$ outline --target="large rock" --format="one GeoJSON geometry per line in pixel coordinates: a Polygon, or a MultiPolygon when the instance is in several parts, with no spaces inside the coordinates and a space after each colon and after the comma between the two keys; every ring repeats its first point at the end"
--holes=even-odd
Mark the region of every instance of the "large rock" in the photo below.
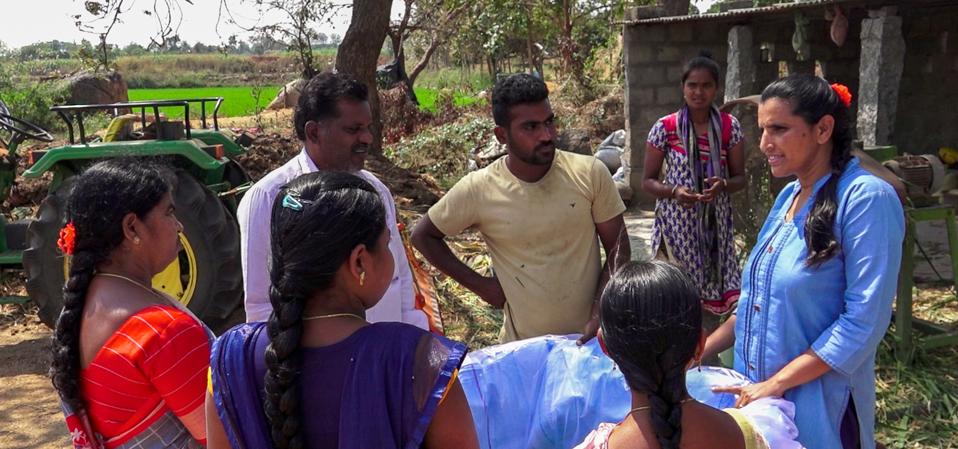
{"type": "Polygon", "coordinates": [[[278,92],[276,97],[266,108],[270,110],[275,110],[294,107],[297,105],[302,90],[306,84],[306,80],[302,79],[298,79],[288,83],[278,92]]]}
{"type": "Polygon", "coordinates": [[[570,128],[563,131],[559,134],[555,143],[557,148],[563,150],[579,154],[588,155],[593,155],[590,143],[590,132],[585,129],[570,128]]]}
{"type": "Polygon", "coordinates": [[[106,104],[128,102],[128,90],[127,85],[122,76],[117,72],[112,72],[101,74],[96,74],[88,72],[81,72],[68,79],[69,104],[106,104]]]}

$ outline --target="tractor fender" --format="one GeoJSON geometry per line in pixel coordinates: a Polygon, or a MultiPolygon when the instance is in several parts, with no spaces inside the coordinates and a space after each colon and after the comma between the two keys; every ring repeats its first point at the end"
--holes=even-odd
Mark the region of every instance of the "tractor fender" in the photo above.
{"type": "Polygon", "coordinates": [[[58,164],[65,161],[90,160],[96,160],[121,157],[178,156],[188,161],[204,172],[214,172],[221,173],[225,165],[229,163],[229,159],[225,156],[217,158],[205,149],[206,145],[202,141],[195,139],[189,140],[155,140],[108,142],[100,142],[62,146],[45,151],[40,159],[35,161],[30,168],[25,171],[22,176],[26,178],[38,178],[58,164]]]}

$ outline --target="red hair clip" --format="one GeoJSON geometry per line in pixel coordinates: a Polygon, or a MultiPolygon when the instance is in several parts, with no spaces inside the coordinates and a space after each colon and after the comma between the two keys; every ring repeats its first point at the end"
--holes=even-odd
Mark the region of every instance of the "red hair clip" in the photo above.
{"type": "Polygon", "coordinates": [[[845,106],[850,107],[852,100],[852,95],[848,87],[839,83],[831,84],[831,87],[845,106]]]}
{"type": "Polygon", "coordinates": [[[72,222],[69,222],[60,230],[57,244],[61,252],[66,255],[72,255],[74,251],[76,231],[72,222]]]}

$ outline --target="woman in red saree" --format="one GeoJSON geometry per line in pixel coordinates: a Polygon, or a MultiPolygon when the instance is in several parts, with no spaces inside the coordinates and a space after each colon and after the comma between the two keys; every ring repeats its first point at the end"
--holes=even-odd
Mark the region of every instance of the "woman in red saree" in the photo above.
{"type": "Polygon", "coordinates": [[[51,377],[61,399],[75,448],[196,448],[205,446],[204,388],[209,357],[209,331],[191,314],[170,297],[150,287],[152,278],[177,258],[181,225],[175,217],[169,180],[161,166],[130,160],[111,160],[94,165],[78,177],[67,205],[68,222],[58,243],[64,254],[71,256],[70,270],[64,289],[64,306],[56,326],[51,377]]]}

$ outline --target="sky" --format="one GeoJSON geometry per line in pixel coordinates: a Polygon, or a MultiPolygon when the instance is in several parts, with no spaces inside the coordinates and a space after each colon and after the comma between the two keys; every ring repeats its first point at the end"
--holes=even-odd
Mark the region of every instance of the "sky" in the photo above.
{"type": "MultiPolygon", "coordinates": [[[[31,43],[55,40],[79,43],[83,38],[96,43],[98,34],[83,33],[77,29],[72,16],[83,12],[83,0],[0,0],[0,41],[12,50],[31,43]]],[[[184,18],[179,28],[180,39],[192,44],[198,41],[207,44],[219,44],[232,34],[238,34],[241,39],[248,39],[248,35],[237,27],[222,23],[216,28],[220,0],[193,0],[194,5],[189,5],[186,1],[180,0],[184,18]]],[[[109,43],[124,46],[133,42],[146,46],[158,28],[155,19],[145,15],[141,11],[152,7],[154,0],[126,0],[126,4],[131,4],[131,10],[122,16],[123,22],[116,25],[109,35],[109,43]]],[[[255,9],[249,6],[253,0],[227,0],[239,22],[248,27],[256,23],[255,9]]],[[[333,18],[331,24],[321,26],[319,31],[328,34],[345,35],[352,9],[344,8],[333,18]]],[[[391,17],[396,18],[401,16],[403,4],[402,0],[393,0],[391,17]]],[[[717,0],[693,0],[700,10],[704,10],[717,0]]],[[[352,4],[352,0],[344,0],[336,3],[352,4]]]]}
{"type": "MultiPolygon", "coordinates": [[[[18,48],[26,44],[54,40],[79,43],[83,38],[96,43],[98,34],[83,33],[77,29],[72,16],[83,12],[83,0],[0,0],[0,40],[9,48],[18,48]]],[[[208,44],[219,44],[232,34],[238,34],[241,39],[250,37],[237,27],[224,23],[220,23],[218,36],[216,23],[220,0],[193,0],[193,6],[181,0],[184,19],[179,28],[180,38],[192,44],[198,41],[208,44]]],[[[108,42],[122,47],[132,42],[146,46],[157,31],[156,19],[145,15],[140,11],[153,8],[154,0],[125,0],[132,5],[130,11],[122,16],[123,23],[117,24],[109,35],[108,42]]],[[[256,23],[255,9],[250,6],[252,0],[228,0],[238,22],[243,23],[248,27],[256,23]]],[[[318,31],[328,34],[344,35],[350,21],[351,9],[345,8],[332,19],[332,24],[321,26],[318,31]]],[[[391,16],[396,17],[401,16],[403,1],[394,0],[391,16]]],[[[350,0],[336,2],[342,4],[352,4],[350,0]]]]}

